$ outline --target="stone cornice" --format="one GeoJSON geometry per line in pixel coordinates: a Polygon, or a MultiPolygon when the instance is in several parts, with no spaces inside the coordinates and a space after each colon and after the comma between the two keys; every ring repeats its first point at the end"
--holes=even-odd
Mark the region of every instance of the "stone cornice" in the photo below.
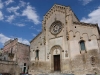
{"type": "Polygon", "coordinates": [[[45,20],[46,20],[54,13],[52,12],[58,11],[64,13],[65,13],[65,9],[69,8],[67,7],[69,6],[57,5],[59,4],[54,4],[54,6],[45,14],[44,19],[45,20]]]}
{"type": "MultiPolygon", "coordinates": [[[[45,25],[47,19],[48,20],[52,14],[56,11],[60,12],[64,14],[65,14],[67,10],[72,11],[73,15],[77,18],[78,22],[79,20],[75,14],[71,9],[70,6],[65,6],[57,4],[55,4],[51,7],[50,11],[49,9],[48,11],[44,16],[42,23],[45,25]]],[[[68,15],[67,13],[66,15],[68,15]]]]}
{"type": "Polygon", "coordinates": [[[73,24],[83,25],[88,26],[98,26],[98,24],[94,24],[81,22],[73,22],[73,24]]]}
{"type": "Polygon", "coordinates": [[[42,32],[42,30],[38,35],[31,40],[30,43],[38,37],[42,32]]]}

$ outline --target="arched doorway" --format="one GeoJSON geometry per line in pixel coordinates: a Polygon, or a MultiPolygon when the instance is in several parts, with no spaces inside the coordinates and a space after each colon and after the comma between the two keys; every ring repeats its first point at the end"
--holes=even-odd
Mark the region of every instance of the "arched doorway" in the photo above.
{"type": "Polygon", "coordinates": [[[61,61],[62,55],[62,48],[58,45],[56,45],[52,47],[51,50],[51,71],[61,71],[61,63],[62,59],[61,61]]]}

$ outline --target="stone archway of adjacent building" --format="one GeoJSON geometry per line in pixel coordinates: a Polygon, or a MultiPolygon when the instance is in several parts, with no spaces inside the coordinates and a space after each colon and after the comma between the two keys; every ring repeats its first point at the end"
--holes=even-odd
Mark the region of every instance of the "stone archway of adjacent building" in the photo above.
{"type": "Polygon", "coordinates": [[[62,50],[61,46],[57,45],[56,45],[52,47],[50,51],[51,55],[51,71],[61,71],[62,68],[61,67],[62,63],[61,65],[62,59],[61,60],[62,56],[62,50]]]}

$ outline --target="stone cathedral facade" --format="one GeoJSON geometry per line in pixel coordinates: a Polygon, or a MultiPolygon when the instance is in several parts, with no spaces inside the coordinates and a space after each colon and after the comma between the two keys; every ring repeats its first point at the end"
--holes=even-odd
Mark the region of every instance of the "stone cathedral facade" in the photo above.
{"type": "Polygon", "coordinates": [[[99,29],[98,24],[94,24],[88,23],[80,22],[70,7],[63,6],[61,5],[55,4],[45,15],[42,24],[42,30],[30,43],[30,59],[31,63],[29,69],[29,73],[33,75],[36,74],[49,73],[58,72],[62,73],[79,75],[94,74],[100,74],[100,33],[99,29]]]}

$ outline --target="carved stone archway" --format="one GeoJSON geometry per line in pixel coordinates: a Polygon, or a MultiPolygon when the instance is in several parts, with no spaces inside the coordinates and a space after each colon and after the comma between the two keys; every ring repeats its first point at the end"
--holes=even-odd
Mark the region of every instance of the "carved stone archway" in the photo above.
{"type": "Polygon", "coordinates": [[[56,55],[60,55],[60,71],[62,71],[62,50],[61,46],[57,45],[56,45],[52,47],[50,51],[51,55],[51,72],[54,72],[54,56],[56,55]]]}

